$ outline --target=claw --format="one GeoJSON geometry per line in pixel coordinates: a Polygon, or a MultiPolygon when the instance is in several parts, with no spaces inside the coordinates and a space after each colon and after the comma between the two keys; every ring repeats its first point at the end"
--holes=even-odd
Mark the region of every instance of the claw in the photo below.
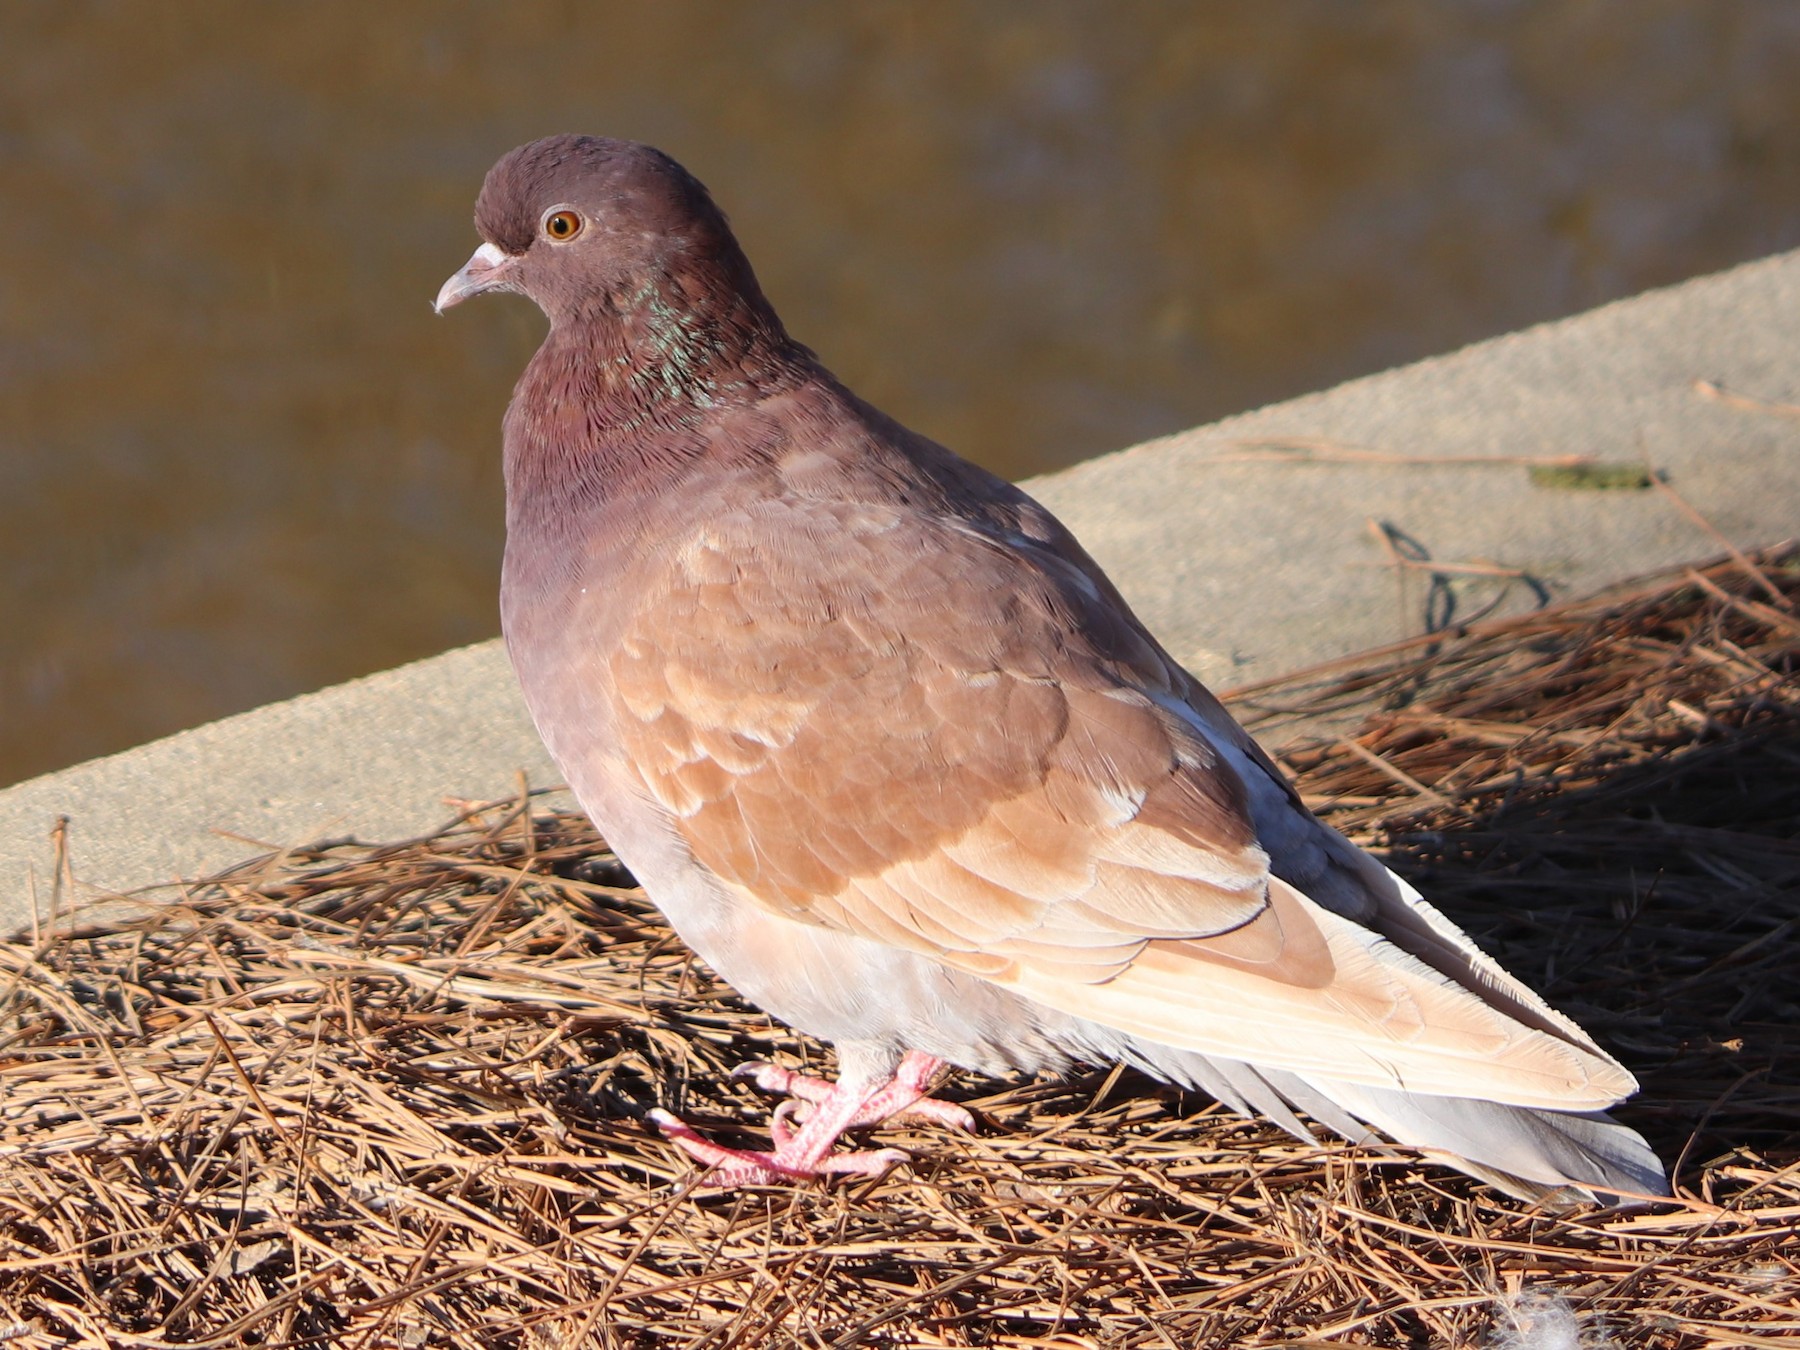
{"type": "Polygon", "coordinates": [[[795,1131],[790,1125],[790,1120],[800,1121],[796,1113],[797,1102],[789,1100],[778,1104],[771,1116],[770,1127],[771,1137],[778,1150],[791,1144],[795,1136],[795,1131]]]}

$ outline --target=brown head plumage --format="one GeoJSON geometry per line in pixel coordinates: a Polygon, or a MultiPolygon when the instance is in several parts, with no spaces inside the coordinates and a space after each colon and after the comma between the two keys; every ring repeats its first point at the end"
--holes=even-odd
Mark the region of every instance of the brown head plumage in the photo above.
{"type": "Polygon", "coordinates": [[[702,184],[673,159],[652,147],[624,140],[567,134],[531,142],[502,157],[487,174],[475,208],[475,223],[486,244],[441,291],[436,306],[441,310],[484,291],[507,290],[528,295],[556,325],[584,313],[629,313],[677,293],[681,310],[749,307],[775,321],[725,217],[702,184]]]}

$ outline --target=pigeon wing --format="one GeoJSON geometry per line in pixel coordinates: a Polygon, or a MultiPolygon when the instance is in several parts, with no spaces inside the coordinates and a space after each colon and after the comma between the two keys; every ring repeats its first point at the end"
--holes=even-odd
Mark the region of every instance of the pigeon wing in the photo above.
{"type": "Polygon", "coordinates": [[[1274,875],[1253,823],[1242,755],[1186,710],[1191,684],[1094,573],[1050,542],[894,502],[738,493],[703,515],[704,525],[668,546],[667,563],[626,622],[609,664],[623,749],[698,861],[751,904],[927,955],[1057,1009],[1174,1047],[1352,1082],[1570,1110],[1605,1107],[1632,1090],[1630,1075],[1588,1045],[1519,1019],[1478,980],[1462,980],[1274,875]]]}

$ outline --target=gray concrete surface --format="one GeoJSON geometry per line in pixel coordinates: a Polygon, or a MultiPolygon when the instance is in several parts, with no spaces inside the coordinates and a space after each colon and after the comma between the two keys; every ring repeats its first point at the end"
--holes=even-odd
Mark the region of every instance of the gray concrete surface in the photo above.
{"type": "MultiPolygon", "coordinates": [[[[1451,602],[1462,619],[1493,603],[1499,613],[1598,589],[1622,578],[1720,551],[1719,542],[1658,489],[1583,490],[1534,482],[1528,460],[1579,454],[1609,465],[1654,467],[1714,527],[1740,545],[1768,544],[1800,532],[1800,416],[1702,396],[1696,379],[1764,400],[1800,404],[1800,252],[1744,266],[1103,457],[1027,485],[1076,531],[1167,645],[1215,688],[1255,680],[1423,631],[1427,605],[1451,602]],[[1436,566],[1395,567],[1396,550],[1436,566]],[[1385,547],[1371,521],[1398,542],[1385,547]]],[[[522,709],[498,645],[490,642],[267,707],[0,791],[0,930],[22,926],[51,894],[54,822],[66,815],[75,896],[163,885],[257,852],[325,837],[398,838],[422,832],[454,813],[450,799],[492,799],[514,792],[521,771],[539,786],[557,781],[522,709]]]]}
{"type": "MultiPolygon", "coordinates": [[[[1576,490],[1536,486],[1525,464],[1479,461],[1579,455],[1628,468],[1651,465],[1718,530],[1739,545],[1772,543],[1800,532],[1800,416],[1746,410],[1695,391],[1696,379],[1769,401],[1800,405],[1800,257],[1799,251],[1638,297],[1097,459],[1030,486],[1071,525],[1170,649],[1215,688],[1257,679],[1420,632],[1426,577],[1415,572],[1404,600],[1368,521],[1400,528],[1442,564],[1496,564],[1526,570],[1557,598],[1586,593],[1626,577],[1722,550],[1660,490],[1576,490]],[[1246,463],[1258,438],[1322,441],[1321,457],[1355,450],[1416,459],[1418,463],[1246,463]]],[[[1492,598],[1493,581],[1462,575],[1462,617],[1492,598]]],[[[1507,610],[1530,603],[1526,588],[1515,583],[1507,610]]]]}
{"type": "Polygon", "coordinates": [[[492,640],[221,720],[0,790],[0,932],[14,931],[48,909],[56,874],[53,836],[59,816],[67,816],[67,852],[76,886],[64,901],[195,877],[260,852],[339,836],[392,841],[424,832],[458,814],[458,802],[492,800],[516,794],[521,772],[535,788],[560,782],[525,713],[500,643],[492,640]]]}

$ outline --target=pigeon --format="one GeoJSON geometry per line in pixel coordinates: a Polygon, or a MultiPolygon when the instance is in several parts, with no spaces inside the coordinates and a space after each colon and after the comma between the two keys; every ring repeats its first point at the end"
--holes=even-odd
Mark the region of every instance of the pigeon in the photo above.
{"type": "Polygon", "coordinates": [[[1437,1156],[1517,1196],[1547,1203],[1667,1194],[1662,1165],[1639,1134],[1603,1114],[1638,1086],[1581,1028],[1500,967],[1405,881],[1309,813],[1276,764],[1157,642],[1073,534],[1031,497],[864,403],[786,332],[710,193],[668,154],[630,141],[560,134],[512,150],[487,173],[474,213],[481,244],[436,296],[438,312],[486,291],[526,295],[550,321],[503,417],[507,531],[500,601],[506,646],[536,727],[583,809],[685,942],[749,1001],[837,1050],[834,1082],[765,1063],[745,1067],[762,1089],[788,1097],[771,1116],[769,1150],[725,1148],[663,1110],[651,1119],[720,1186],[786,1184],[833,1174],[881,1175],[905,1153],[840,1147],[841,1136],[902,1116],[968,1129],[969,1113],[930,1094],[947,1065],[997,1077],[1120,1062],[1316,1141],[1298,1113],[1355,1142],[1389,1141],[1437,1156]]]}

